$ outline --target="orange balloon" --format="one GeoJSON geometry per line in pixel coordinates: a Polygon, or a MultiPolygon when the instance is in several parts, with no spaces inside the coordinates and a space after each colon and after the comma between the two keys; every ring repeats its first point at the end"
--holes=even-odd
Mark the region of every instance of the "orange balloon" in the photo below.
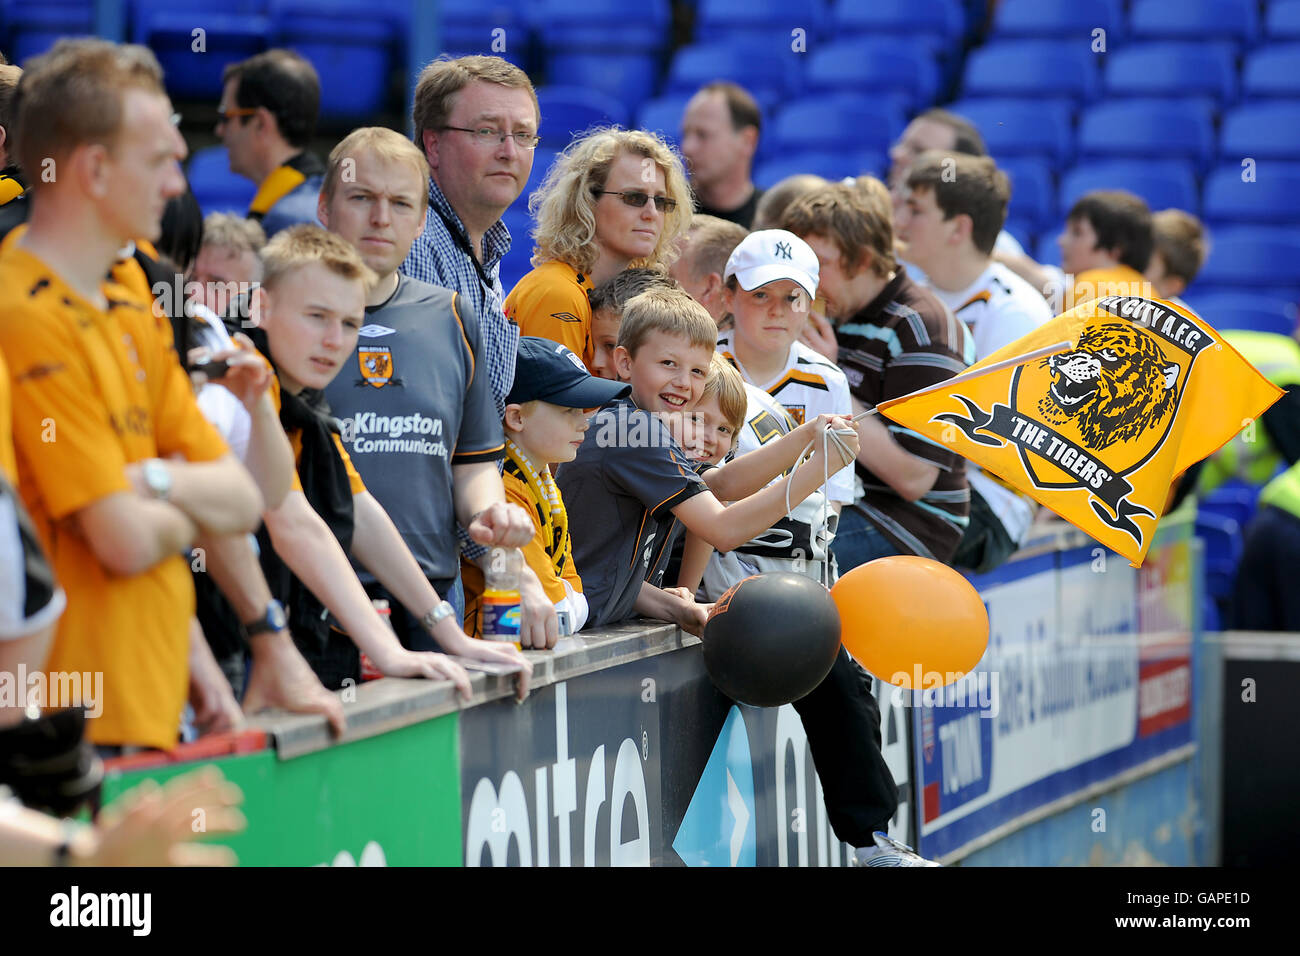
{"type": "Polygon", "coordinates": [[[850,654],[877,678],[905,689],[921,689],[953,683],[976,666],[987,648],[989,633],[988,613],[977,591],[957,570],[936,561],[916,556],[890,556],[867,562],[841,576],[830,592],[841,614],[841,641],[850,654]]]}

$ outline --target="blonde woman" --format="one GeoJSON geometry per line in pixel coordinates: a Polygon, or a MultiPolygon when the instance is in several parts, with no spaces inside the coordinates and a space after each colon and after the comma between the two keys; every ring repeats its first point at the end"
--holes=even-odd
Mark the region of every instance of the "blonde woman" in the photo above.
{"type": "Polygon", "coordinates": [[[521,279],[504,302],[505,315],[518,324],[521,334],[544,337],[566,345],[592,369],[594,354],[589,290],[629,267],[666,268],[676,255],[677,240],[688,231],[692,212],[691,197],[680,158],[656,135],[642,130],[598,129],[575,141],[559,156],[529,204],[536,219],[534,269],[521,279]]]}

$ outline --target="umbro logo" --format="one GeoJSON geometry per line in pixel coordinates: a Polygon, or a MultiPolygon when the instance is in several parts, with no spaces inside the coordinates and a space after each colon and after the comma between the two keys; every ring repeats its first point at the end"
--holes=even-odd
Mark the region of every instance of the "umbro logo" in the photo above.
{"type": "Polygon", "coordinates": [[[397,333],[396,330],[379,324],[365,324],[359,331],[359,337],[372,338],[377,338],[397,333]]]}
{"type": "Polygon", "coordinates": [[[558,313],[552,313],[551,316],[563,322],[574,323],[581,323],[582,320],[578,317],[568,312],[560,312],[558,313]]]}
{"type": "Polygon", "coordinates": [[[792,260],[792,252],[791,245],[787,242],[777,242],[775,246],[775,257],[781,259],[792,260]]]}

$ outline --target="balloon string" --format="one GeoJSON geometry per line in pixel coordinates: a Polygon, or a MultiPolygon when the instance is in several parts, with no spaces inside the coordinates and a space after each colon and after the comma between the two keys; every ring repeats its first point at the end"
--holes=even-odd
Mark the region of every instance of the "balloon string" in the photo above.
{"type": "MultiPolygon", "coordinates": [[[[828,427],[821,429],[820,436],[822,441],[823,463],[823,489],[827,487],[831,473],[829,467],[829,454],[832,443],[842,463],[836,472],[852,463],[856,457],[841,436],[835,431],[828,427]]],[[[785,502],[787,519],[793,520],[791,501],[791,489],[795,475],[804,462],[804,457],[813,447],[818,439],[814,438],[803,449],[798,456],[796,465],[791,471],[785,487],[785,502]]],[[[830,555],[828,542],[825,556],[822,562],[821,576],[823,585],[829,590],[830,586],[830,555]]],[[[830,504],[828,494],[823,490],[822,517],[822,528],[827,529],[829,525],[830,504]]],[[[815,535],[810,537],[810,546],[815,535]]]]}

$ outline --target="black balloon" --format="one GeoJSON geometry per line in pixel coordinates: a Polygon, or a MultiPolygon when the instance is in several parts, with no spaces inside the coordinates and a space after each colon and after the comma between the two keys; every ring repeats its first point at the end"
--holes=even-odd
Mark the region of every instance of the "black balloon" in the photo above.
{"type": "Polygon", "coordinates": [[[828,590],[813,579],[794,573],[770,572],[747,578],[726,592],[717,603],[703,631],[704,662],[715,687],[732,699],[754,706],[778,706],[800,699],[818,686],[832,668],[840,648],[840,616],[828,590]]]}

